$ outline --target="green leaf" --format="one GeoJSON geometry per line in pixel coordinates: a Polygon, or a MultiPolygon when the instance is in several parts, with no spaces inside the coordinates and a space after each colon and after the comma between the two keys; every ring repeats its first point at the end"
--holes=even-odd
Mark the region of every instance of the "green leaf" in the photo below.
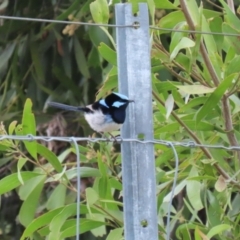
{"type": "Polygon", "coordinates": [[[107,240],[122,240],[123,234],[123,228],[117,228],[113,230],[111,230],[106,239],[107,240]]]}
{"type": "MultiPolygon", "coordinates": [[[[185,22],[185,18],[184,15],[182,11],[174,11],[162,17],[158,23],[158,26],[162,28],[165,28],[172,29],[177,25],[182,22],[185,22]]],[[[160,33],[164,33],[171,32],[165,30],[163,31],[159,31],[160,33]]]]}
{"type": "Polygon", "coordinates": [[[214,236],[221,233],[226,230],[229,229],[233,228],[229,225],[227,224],[221,224],[216,226],[215,226],[211,229],[210,230],[207,235],[208,238],[210,239],[214,236]]]}
{"type": "MultiPolygon", "coordinates": [[[[102,226],[106,224],[105,222],[96,221],[88,219],[80,219],[80,223],[79,228],[80,230],[80,234],[87,232],[102,226]]],[[[68,237],[72,237],[76,236],[76,221],[71,220],[72,226],[69,227],[65,229],[61,232],[60,237],[59,239],[63,239],[68,237]]],[[[63,227],[64,229],[64,226],[63,227]]]]}
{"type": "Polygon", "coordinates": [[[195,42],[192,40],[186,37],[183,37],[180,41],[176,46],[172,52],[170,56],[170,60],[172,60],[176,57],[180,50],[187,48],[193,47],[195,46],[195,42]]]}
{"type": "Polygon", "coordinates": [[[90,26],[89,29],[89,35],[92,42],[97,49],[98,47],[102,42],[106,44],[107,45],[111,44],[110,43],[108,36],[105,31],[104,32],[102,28],[97,28],[93,26],[90,26]]]}
{"type": "Polygon", "coordinates": [[[31,41],[30,44],[30,48],[32,60],[36,73],[37,79],[38,82],[39,80],[39,83],[43,84],[45,79],[45,75],[43,69],[41,59],[40,60],[39,43],[36,41],[31,41]]]}
{"type": "Polygon", "coordinates": [[[194,26],[201,26],[200,21],[200,17],[199,8],[196,1],[185,1],[186,7],[187,8],[193,22],[194,26]]]}
{"type": "Polygon", "coordinates": [[[212,110],[218,103],[227,89],[232,85],[233,80],[236,76],[236,74],[232,74],[223,80],[215,90],[209,97],[206,101],[204,105],[202,107],[198,112],[196,118],[197,123],[199,123],[204,117],[210,113],[211,113],[212,110]]]}
{"type": "Polygon", "coordinates": [[[90,10],[93,18],[96,23],[108,23],[109,18],[109,14],[108,3],[106,0],[96,0],[90,4],[90,10]]]}
{"type": "Polygon", "coordinates": [[[27,161],[27,159],[22,157],[21,156],[18,160],[17,164],[17,168],[18,172],[17,171],[19,181],[20,181],[23,186],[24,182],[21,175],[21,170],[24,165],[27,161]]]}
{"type": "MultiPolygon", "coordinates": [[[[82,178],[89,177],[100,177],[101,175],[98,169],[96,168],[84,167],[80,167],[80,175],[82,178]]],[[[67,177],[68,180],[72,179],[76,177],[78,173],[76,168],[70,168],[72,169],[68,169],[65,173],[67,177]]]]}
{"type": "Polygon", "coordinates": [[[34,190],[37,185],[42,181],[43,177],[47,177],[44,175],[40,175],[38,176],[37,176],[31,179],[25,181],[24,184],[19,187],[19,189],[18,193],[21,200],[26,200],[29,196],[34,190]]]}
{"type": "Polygon", "coordinates": [[[74,38],[74,50],[75,56],[79,70],[85,78],[89,78],[90,76],[90,74],[88,68],[87,62],[82,46],[81,46],[79,41],[77,37],[75,35],[74,38]]]}
{"type": "Polygon", "coordinates": [[[99,47],[98,48],[99,51],[102,57],[110,63],[115,66],[117,66],[117,56],[115,51],[113,50],[108,46],[104,43],[101,43],[99,47]]]}
{"type": "Polygon", "coordinates": [[[175,84],[169,81],[164,81],[166,82],[159,82],[155,84],[156,87],[159,93],[166,92],[166,91],[175,90],[178,86],[175,84]]]}
{"type": "MultiPolygon", "coordinates": [[[[10,191],[20,186],[21,184],[21,183],[18,178],[18,173],[14,173],[12,174],[7,176],[0,180],[0,195],[10,191]]],[[[25,171],[23,172],[21,172],[21,177],[24,182],[28,180],[36,177],[37,176],[41,175],[41,174],[33,172],[29,172],[25,171]]]]}
{"type": "MultiPolygon", "coordinates": [[[[34,114],[32,112],[32,103],[30,99],[27,99],[24,106],[22,121],[22,134],[25,135],[32,134],[34,137],[36,134],[36,126],[34,114]]],[[[26,148],[31,155],[36,161],[37,159],[37,144],[35,140],[31,140],[33,141],[23,141],[26,148]]]]}
{"type": "Polygon", "coordinates": [[[8,134],[11,135],[14,133],[17,123],[17,121],[12,121],[14,122],[11,122],[8,128],[8,134]]]}
{"type": "Polygon", "coordinates": [[[177,9],[177,5],[176,7],[174,4],[167,0],[163,0],[159,1],[160,0],[154,0],[155,6],[156,8],[163,9],[177,9]]]}
{"type": "Polygon", "coordinates": [[[42,156],[53,166],[56,171],[60,173],[63,169],[61,164],[58,159],[57,156],[46,147],[38,143],[37,144],[37,152],[42,156]]]}
{"type": "MultiPolygon", "coordinates": [[[[186,189],[188,198],[193,208],[198,211],[202,209],[203,207],[203,205],[201,201],[201,184],[199,181],[193,180],[188,180],[187,178],[187,182],[186,189]]],[[[198,172],[196,168],[197,167],[192,167],[191,172],[190,170],[189,177],[191,177],[198,176],[198,172]]]]}
{"type": "Polygon", "coordinates": [[[166,100],[165,102],[166,114],[166,119],[168,119],[171,114],[172,111],[174,106],[174,99],[172,94],[169,94],[169,95],[166,100]]]}
{"type": "Polygon", "coordinates": [[[48,224],[52,219],[55,216],[63,209],[61,208],[57,209],[54,210],[50,211],[49,211],[46,213],[45,213],[39,217],[33,220],[25,229],[22,235],[20,240],[23,240],[30,236],[40,228],[48,224]]]}
{"type": "Polygon", "coordinates": [[[96,191],[92,188],[86,188],[86,198],[88,207],[89,207],[94,204],[99,200],[99,196],[96,191]]]}
{"type": "Polygon", "coordinates": [[[235,57],[230,61],[229,65],[228,63],[226,69],[225,73],[225,77],[226,77],[234,73],[239,73],[240,60],[240,56],[239,55],[235,57]]]}
{"type": "Polygon", "coordinates": [[[225,190],[227,186],[227,184],[225,179],[221,174],[218,178],[217,182],[215,184],[215,189],[219,192],[221,192],[225,190]]]}
{"type": "Polygon", "coordinates": [[[231,24],[235,29],[239,29],[240,21],[238,17],[234,14],[228,5],[224,0],[219,0],[224,7],[224,12],[226,13],[225,17],[227,22],[231,24]]]}
{"type": "MultiPolygon", "coordinates": [[[[29,237],[35,232],[39,229],[46,225],[47,225],[51,222],[53,218],[63,211],[63,209],[68,209],[68,211],[71,211],[72,215],[75,215],[76,213],[76,203],[74,203],[69,205],[50,211],[49,211],[46,213],[45,213],[32,221],[26,228],[21,237],[21,240],[23,240],[27,237],[29,237]]],[[[81,205],[80,209],[82,214],[84,214],[88,213],[88,211],[85,205],[81,205]]],[[[94,209],[91,209],[91,211],[94,211],[94,209]]]]}
{"type": "MultiPolygon", "coordinates": [[[[230,46],[234,49],[234,53],[236,54],[240,54],[240,49],[239,40],[238,36],[229,36],[225,35],[224,37],[225,37],[228,49],[230,46]]],[[[238,34],[239,36],[240,32],[239,30],[234,28],[227,23],[225,21],[222,25],[222,32],[229,34],[238,34]]]]}
{"type": "MultiPolygon", "coordinates": [[[[20,210],[19,215],[19,221],[23,226],[27,226],[34,218],[36,212],[37,206],[39,202],[40,195],[42,191],[44,184],[45,179],[46,177],[42,175],[43,176],[37,176],[38,184],[36,185],[33,186],[35,186],[33,190],[28,196],[23,203],[20,210]]],[[[35,182],[33,183],[35,184],[35,182]]]]}
{"type": "Polygon", "coordinates": [[[3,51],[0,54],[1,61],[0,62],[0,71],[4,71],[3,70],[7,65],[10,58],[11,57],[16,46],[16,41],[12,42],[6,46],[5,46],[3,51]]]}
{"type": "Polygon", "coordinates": [[[47,201],[46,208],[49,210],[55,209],[60,207],[64,206],[66,195],[66,186],[62,184],[59,184],[52,192],[47,201]]]}
{"type": "Polygon", "coordinates": [[[216,226],[221,224],[222,222],[221,217],[224,212],[223,211],[222,207],[220,205],[219,199],[217,199],[217,197],[212,192],[208,190],[207,192],[208,208],[206,208],[207,212],[208,221],[211,227],[212,226],[216,226]]]}
{"type": "Polygon", "coordinates": [[[176,86],[180,91],[181,89],[181,92],[189,94],[198,94],[198,95],[202,94],[211,93],[215,90],[215,88],[211,88],[201,85],[186,85],[182,86],[176,86]]]}

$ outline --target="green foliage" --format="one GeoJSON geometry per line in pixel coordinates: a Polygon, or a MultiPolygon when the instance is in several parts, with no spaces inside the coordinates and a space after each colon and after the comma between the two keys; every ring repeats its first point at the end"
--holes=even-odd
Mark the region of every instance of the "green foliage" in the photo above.
{"type": "MultiPolygon", "coordinates": [[[[72,146],[58,142],[47,143],[4,139],[0,143],[0,193],[1,197],[0,226],[0,239],[7,239],[9,234],[17,239],[75,239],[76,229],[76,184],[77,170],[75,152],[80,151],[82,185],[80,230],[82,239],[96,239],[119,240],[123,239],[123,230],[121,156],[112,143],[83,143],[77,150],[72,146]],[[14,209],[12,205],[8,209],[4,205],[10,195],[18,205],[11,221],[6,219],[4,209],[9,213],[14,209]],[[9,229],[13,230],[16,217],[23,230],[13,233],[9,229]]],[[[59,114],[55,117],[46,114],[46,104],[49,99],[75,105],[86,104],[105,95],[109,92],[117,89],[117,60],[116,45],[112,28],[86,26],[71,24],[65,26],[51,23],[21,22],[6,20],[0,27],[0,96],[1,119],[8,129],[1,122],[0,135],[87,135],[91,132],[83,121],[64,114],[59,114]]],[[[151,53],[154,115],[154,138],[170,141],[186,141],[193,140],[197,143],[228,146],[237,145],[240,137],[239,108],[239,72],[240,58],[239,37],[235,36],[203,34],[151,29],[152,43],[151,53]]],[[[180,146],[176,148],[180,163],[171,216],[171,226],[173,239],[195,240],[208,239],[240,239],[239,216],[240,207],[239,182],[240,153],[224,149],[186,148],[180,146]]],[[[197,1],[174,0],[147,0],[152,25],[162,28],[240,34],[238,18],[223,0],[218,1],[222,4],[217,8],[205,2],[200,6],[197,1]]],[[[5,0],[0,7],[5,15],[103,23],[114,23],[114,4],[120,1],[90,0],[38,1],[34,2],[27,0],[9,4],[5,0]]],[[[165,146],[155,144],[159,239],[165,239],[165,220],[171,195],[175,162],[172,150],[165,146]]],[[[139,0],[132,0],[133,12],[137,12],[139,0]]]]}

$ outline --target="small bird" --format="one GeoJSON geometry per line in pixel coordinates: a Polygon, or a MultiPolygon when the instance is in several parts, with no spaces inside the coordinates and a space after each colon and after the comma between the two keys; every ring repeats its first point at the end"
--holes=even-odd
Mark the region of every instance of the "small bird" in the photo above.
{"type": "Polygon", "coordinates": [[[91,128],[97,132],[103,133],[106,132],[110,133],[111,132],[119,129],[125,120],[126,113],[126,109],[129,103],[134,102],[134,100],[131,100],[126,96],[122,94],[113,92],[104,99],[102,99],[84,107],[79,107],[67,105],[55,102],[49,102],[48,105],[54,107],[66,110],[73,111],[80,111],[84,112],[84,116],[91,128]]]}

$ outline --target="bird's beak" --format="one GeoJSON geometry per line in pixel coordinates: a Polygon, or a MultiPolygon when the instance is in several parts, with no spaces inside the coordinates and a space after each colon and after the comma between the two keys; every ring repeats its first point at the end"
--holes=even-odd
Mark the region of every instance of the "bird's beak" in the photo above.
{"type": "Polygon", "coordinates": [[[136,101],[133,100],[128,100],[129,103],[134,102],[136,101]]]}

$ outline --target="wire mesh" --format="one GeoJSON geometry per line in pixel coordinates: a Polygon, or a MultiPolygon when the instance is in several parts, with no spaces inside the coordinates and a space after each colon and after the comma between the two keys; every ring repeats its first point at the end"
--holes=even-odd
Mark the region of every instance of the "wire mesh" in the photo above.
{"type": "MultiPolygon", "coordinates": [[[[124,139],[120,137],[114,138],[102,138],[80,137],[73,137],[51,136],[34,136],[30,134],[25,136],[13,135],[0,135],[0,141],[7,139],[10,140],[28,141],[41,140],[46,142],[57,141],[73,143],[74,147],[76,151],[77,169],[77,189],[78,193],[77,196],[77,200],[76,235],[76,239],[79,240],[80,238],[79,232],[80,218],[80,193],[81,177],[80,171],[81,173],[80,160],[80,152],[77,142],[84,142],[86,141],[94,143],[103,142],[116,142],[120,144],[123,142],[137,142],[143,144],[147,144],[151,143],[154,144],[158,144],[166,146],[172,149],[175,162],[175,167],[173,183],[170,195],[170,200],[168,205],[167,214],[166,235],[166,239],[170,240],[170,235],[171,231],[170,227],[171,209],[177,182],[179,166],[179,160],[178,155],[176,149],[179,146],[187,148],[200,148],[202,147],[212,149],[223,149],[233,151],[240,151],[240,146],[231,146],[217,145],[199,144],[193,141],[179,142],[175,141],[175,142],[159,139],[147,140],[136,139],[132,138],[124,139]]],[[[233,180],[239,172],[238,172],[231,177],[233,180]]]]}

